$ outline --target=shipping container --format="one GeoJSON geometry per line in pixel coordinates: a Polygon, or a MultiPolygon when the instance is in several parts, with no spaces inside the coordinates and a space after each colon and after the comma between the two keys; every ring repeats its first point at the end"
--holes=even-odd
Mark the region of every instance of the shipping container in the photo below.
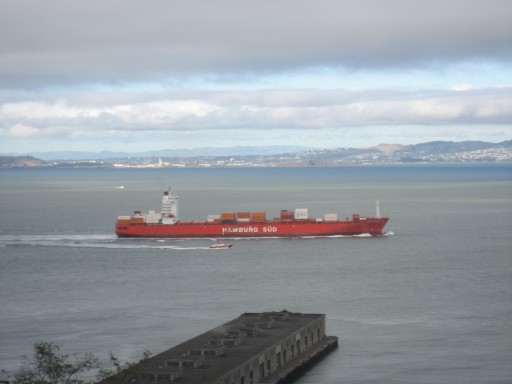
{"type": "Polygon", "coordinates": [[[324,221],[337,221],[338,219],[338,215],[336,214],[330,213],[332,214],[324,214],[324,221]]]}
{"type": "Polygon", "coordinates": [[[289,210],[281,210],[280,212],[280,216],[281,218],[292,219],[294,216],[294,212],[289,210]]]}
{"type": "Polygon", "coordinates": [[[309,215],[308,214],[308,209],[304,208],[297,208],[299,209],[295,209],[294,216],[295,219],[298,220],[303,220],[308,219],[309,215]]]}
{"type": "Polygon", "coordinates": [[[148,223],[154,224],[159,223],[159,222],[161,219],[161,213],[157,213],[154,211],[148,211],[150,212],[146,215],[145,216],[145,222],[148,223]]]}
{"type": "Polygon", "coordinates": [[[207,222],[215,222],[220,220],[221,219],[221,215],[216,214],[212,215],[214,214],[210,215],[208,215],[207,218],[207,222]]]}
{"type": "Polygon", "coordinates": [[[235,222],[236,220],[236,214],[233,212],[229,212],[231,213],[222,213],[221,216],[221,222],[235,222]]]}
{"type": "Polygon", "coordinates": [[[259,223],[267,221],[266,220],[266,213],[264,212],[252,212],[251,217],[252,215],[251,222],[255,223],[259,223]]]}

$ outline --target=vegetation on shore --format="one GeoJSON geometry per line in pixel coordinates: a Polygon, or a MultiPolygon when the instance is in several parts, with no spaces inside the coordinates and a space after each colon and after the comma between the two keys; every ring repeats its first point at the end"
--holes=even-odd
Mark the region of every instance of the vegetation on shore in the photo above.
{"type": "Polygon", "coordinates": [[[149,351],[144,351],[142,359],[136,362],[122,362],[114,354],[110,353],[110,367],[104,367],[96,356],[90,353],[84,353],[64,354],[60,352],[61,346],[51,342],[38,342],[34,344],[32,357],[23,356],[22,360],[22,364],[20,368],[14,375],[14,384],[86,384],[101,381],[111,384],[121,384],[127,382],[128,378],[132,378],[141,374],[145,365],[151,354],[149,351]],[[96,372],[96,380],[86,379],[84,377],[93,377],[96,372]]]}

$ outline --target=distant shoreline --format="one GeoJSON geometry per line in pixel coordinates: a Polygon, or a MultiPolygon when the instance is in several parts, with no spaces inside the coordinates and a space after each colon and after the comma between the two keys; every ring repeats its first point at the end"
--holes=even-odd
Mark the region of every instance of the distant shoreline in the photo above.
{"type": "MultiPolygon", "coordinates": [[[[13,156],[0,156],[0,168],[29,167],[98,168],[238,168],[259,167],[263,168],[280,167],[337,167],[397,164],[495,163],[512,163],[512,141],[497,143],[467,141],[465,142],[433,142],[411,145],[387,144],[366,148],[348,148],[320,149],[272,154],[229,154],[230,151],[240,151],[240,148],[226,148],[217,150],[223,150],[225,154],[185,156],[168,155],[164,157],[164,151],[156,151],[161,155],[153,155],[149,152],[136,154],[124,154],[125,156],[101,158],[105,153],[90,154],[76,153],[77,158],[43,159],[29,155],[13,156]]],[[[269,152],[270,147],[263,147],[259,150],[263,153],[269,152]]],[[[51,153],[53,157],[58,157],[60,153],[51,153]]],[[[66,152],[67,156],[73,156],[72,153],[66,152]]],[[[254,147],[250,151],[258,151],[254,147]]]]}
{"type": "Polygon", "coordinates": [[[190,170],[193,169],[211,170],[230,169],[285,169],[316,168],[320,169],[324,168],[357,168],[380,167],[430,167],[459,167],[508,166],[512,166],[512,161],[474,161],[472,162],[439,162],[405,163],[383,163],[361,164],[351,164],[331,166],[327,165],[313,166],[252,166],[248,165],[244,166],[213,166],[209,167],[199,166],[173,167],[172,166],[164,167],[124,166],[126,167],[108,166],[90,166],[77,164],[73,165],[63,165],[27,166],[1,166],[0,170],[20,170],[24,169],[29,170],[72,169],[93,169],[97,170],[101,169],[116,170],[134,170],[138,169],[145,170],[155,170],[184,169],[190,170]]]}

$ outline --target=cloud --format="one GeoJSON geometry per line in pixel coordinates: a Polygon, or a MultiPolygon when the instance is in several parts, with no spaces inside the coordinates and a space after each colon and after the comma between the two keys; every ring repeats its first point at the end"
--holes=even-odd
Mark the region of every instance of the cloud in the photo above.
{"type": "Polygon", "coordinates": [[[26,125],[20,124],[16,124],[8,128],[8,134],[10,137],[17,138],[31,138],[39,135],[39,131],[36,129],[32,127],[26,125]]]}
{"type": "Polygon", "coordinates": [[[128,134],[141,137],[151,132],[169,132],[184,133],[194,131],[209,133],[220,130],[290,130],[342,130],[357,127],[396,126],[469,125],[509,125],[512,120],[512,95],[509,89],[468,90],[463,93],[445,90],[415,92],[371,90],[367,91],[307,91],[291,92],[287,90],[247,91],[219,91],[178,93],[162,95],[160,99],[126,102],[127,97],[119,97],[120,102],[116,104],[114,95],[107,105],[88,104],[82,98],[80,103],[70,104],[61,100],[50,102],[20,102],[6,103],[0,107],[0,128],[10,137],[32,137],[128,134]]]}
{"type": "Polygon", "coordinates": [[[400,69],[471,60],[502,61],[509,63],[512,58],[510,43],[512,36],[510,17],[512,6],[511,0],[450,0],[429,2],[421,0],[322,0],[316,1],[294,0],[243,2],[234,0],[202,1],[155,0],[148,4],[133,0],[90,1],[77,3],[64,0],[18,0],[0,2],[0,86],[6,88],[88,83],[156,82],[165,79],[179,79],[184,76],[250,76],[318,67],[344,67],[360,69],[391,68],[400,69]]]}
{"type": "Polygon", "coordinates": [[[453,87],[452,86],[452,90],[457,91],[466,91],[470,90],[474,88],[473,85],[472,85],[468,83],[463,83],[465,84],[460,84],[453,87]]]}

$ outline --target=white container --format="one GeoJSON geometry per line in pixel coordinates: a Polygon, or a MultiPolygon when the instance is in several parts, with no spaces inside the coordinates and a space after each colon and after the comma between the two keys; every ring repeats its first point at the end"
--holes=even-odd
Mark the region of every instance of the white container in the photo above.
{"type": "Polygon", "coordinates": [[[296,208],[294,212],[294,218],[297,219],[308,219],[308,209],[306,208],[296,208]]]}
{"type": "Polygon", "coordinates": [[[336,214],[324,214],[324,221],[337,221],[338,219],[338,215],[336,214]]]}
{"type": "Polygon", "coordinates": [[[211,223],[215,221],[216,220],[220,220],[221,216],[221,215],[216,214],[218,215],[208,215],[207,218],[207,222],[210,222],[211,223]]]}
{"type": "Polygon", "coordinates": [[[154,211],[149,211],[149,212],[144,218],[146,223],[153,224],[155,224],[159,222],[161,218],[161,214],[154,211]]]}

